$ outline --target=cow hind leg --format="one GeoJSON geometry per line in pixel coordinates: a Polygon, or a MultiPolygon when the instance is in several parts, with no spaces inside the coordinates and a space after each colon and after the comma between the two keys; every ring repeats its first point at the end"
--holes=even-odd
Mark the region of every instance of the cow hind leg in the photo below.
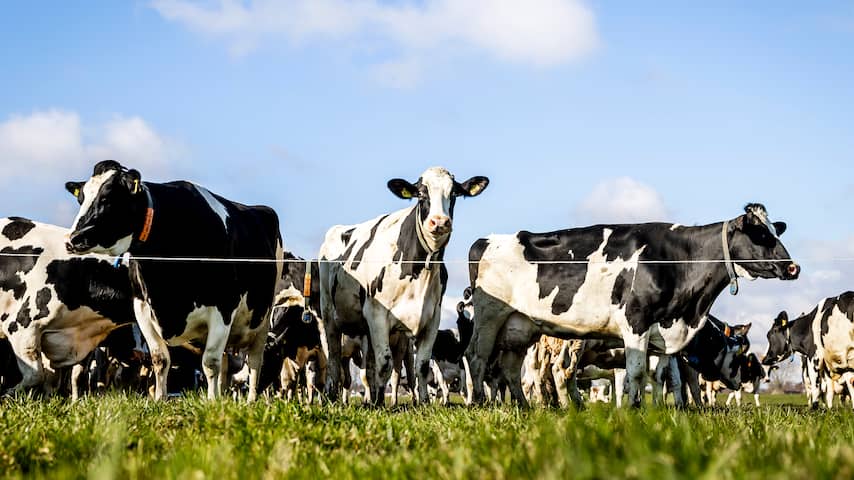
{"type": "Polygon", "coordinates": [[[29,390],[44,385],[46,375],[42,358],[40,341],[41,333],[34,328],[28,329],[20,330],[9,337],[11,345],[16,357],[17,362],[22,378],[20,382],[7,393],[12,394],[29,390]]]}
{"type": "Polygon", "coordinates": [[[502,357],[502,371],[513,400],[520,408],[528,408],[529,405],[522,390],[521,377],[521,369],[524,358],[524,350],[522,353],[514,351],[506,351],[502,357]]]}
{"type": "Polygon", "coordinates": [[[643,405],[644,389],[644,380],[646,376],[647,366],[647,346],[648,334],[638,336],[634,335],[628,335],[624,336],[626,356],[626,369],[629,382],[629,402],[632,407],[639,407],[643,405]]]}
{"type": "Polygon", "coordinates": [[[206,378],[208,387],[207,396],[208,400],[213,400],[221,395],[220,371],[223,367],[223,356],[229,333],[229,326],[225,325],[224,320],[220,312],[213,308],[208,318],[208,331],[205,349],[202,356],[202,368],[206,378]]]}

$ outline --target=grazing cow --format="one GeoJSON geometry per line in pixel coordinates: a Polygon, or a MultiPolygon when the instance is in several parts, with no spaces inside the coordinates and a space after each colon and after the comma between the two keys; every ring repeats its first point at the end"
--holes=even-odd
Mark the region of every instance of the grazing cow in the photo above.
{"type": "Polygon", "coordinates": [[[225,348],[247,349],[250,374],[248,401],[254,401],[277,279],[281,276],[283,253],[277,214],[268,207],[242,205],[219,196],[198,185],[182,181],[163,183],[143,182],[139,171],[127,169],[115,161],[107,160],[95,165],[92,177],[85,182],[69,182],[65,187],[77,196],[81,205],[68,238],[67,251],[78,254],[93,252],[114,255],[130,254],[129,266],[135,316],[150,350],[156,383],[155,399],[166,398],[166,378],[170,365],[168,345],[177,345],[197,340],[204,342],[202,365],[207,382],[209,400],[220,395],[220,371],[225,348]],[[163,261],[144,257],[207,258],[213,261],[163,261]]]}
{"type": "Polygon", "coordinates": [[[443,403],[448,404],[451,387],[448,380],[453,382],[456,377],[461,377],[463,355],[470,339],[474,328],[470,308],[470,303],[466,303],[470,296],[470,289],[467,288],[464,300],[459,302],[456,307],[457,315],[457,329],[439,330],[433,346],[432,360],[433,376],[437,383],[439,390],[441,390],[443,403]]]}
{"type": "Polygon", "coordinates": [[[747,357],[746,361],[743,365],[744,371],[742,374],[742,381],[738,388],[730,392],[727,398],[726,405],[729,406],[734,399],[737,406],[741,406],[741,397],[742,391],[749,394],[753,393],[755,405],[760,407],[759,394],[760,384],[767,378],[768,373],[761,363],[758,358],[754,353],[750,353],[747,357]]]}
{"type": "Polygon", "coordinates": [[[834,392],[833,384],[846,373],[854,371],[854,292],[848,291],[834,297],[829,297],[822,301],[809,313],[790,321],[785,310],[778,315],[767,335],[768,343],[768,350],[762,362],[766,365],[776,364],[796,352],[804,355],[804,363],[808,380],[807,384],[811,407],[818,407],[820,394],[824,390],[827,407],[832,407],[834,392]]]}
{"type": "Polygon", "coordinates": [[[65,245],[67,229],[18,217],[0,219],[0,268],[0,320],[2,336],[8,338],[15,353],[22,378],[13,391],[19,391],[43,385],[47,374],[58,368],[70,367],[83,361],[114,329],[134,321],[127,267],[114,267],[110,260],[93,256],[73,257],[67,253],[65,245]]]}
{"type": "Polygon", "coordinates": [[[320,251],[321,307],[321,327],[324,333],[324,347],[329,359],[329,380],[326,391],[333,400],[337,395],[341,360],[340,347],[342,334],[353,335],[369,334],[372,355],[368,355],[368,372],[372,401],[380,405],[384,398],[383,392],[392,370],[392,353],[389,343],[390,332],[398,330],[415,339],[417,392],[416,402],[428,402],[427,377],[430,370],[429,362],[441,315],[441,300],[447,284],[447,271],[442,260],[451,232],[456,197],[472,197],[481,193],[488,185],[487,177],[474,177],[460,184],[445,168],[435,167],[426,170],[415,184],[398,178],[388,181],[388,188],[400,198],[418,200],[412,206],[354,226],[335,226],[328,231],[320,251]]]}
{"type": "MultiPolygon", "coordinates": [[[[523,231],[510,235],[494,235],[475,241],[470,250],[470,272],[476,327],[467,355],[474,378],[473,400],[483,402],[482,380],[498,334],[510,318],[527,327],[518,331],[522,343],[530,345],[542,334],[571,338],[618,337],[623,339],[626,348],[630,403],[638,407],[642,401],[641,385],[646,369],[646,352],[649,344],[662,353],[671,354],[682,350],[705,323],[713,302],[729,283],[734,289],[738,277],[796,279],[801,268],[792,262],[779,237],[785,230],[785,223],[770,223],[765,207],[759,204],[748,204],[744,214],[734,219],[705,226],[689,227],[660,223],[625,225],[601,225],[539,234],[523,231]],[[724,257],[722,263],[701,262],[724,257]]],[[[518,403],[525,403],[518,380],[510,386],[518,403]]]]}

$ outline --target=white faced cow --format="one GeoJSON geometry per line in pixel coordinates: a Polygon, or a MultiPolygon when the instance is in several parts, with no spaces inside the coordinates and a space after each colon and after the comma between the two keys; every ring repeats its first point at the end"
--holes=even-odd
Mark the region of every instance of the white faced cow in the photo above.
{"type": "Polygon", "coordinates": [[[801,353],[805,372],[805,382],[812,408],[817,408],[821,391],[825,392],[825,400],[828,407],[832,407],[835,383],[846,374],[854,371],[854,292],[848,291],[834,297],[827,298],[821,302],[810,312],[790,321],[785,311],[779,314],[767,335],[769,346],[762,363],[766,365],[772,365],[778,363],[796,352],[801,353]]]}
{"type": "Polygon", "coordinates": [[[41,386],[45,379],[45,372],[78,364],[117,327],[134,322],[127,268],[120,266],[115,268],[109,260],[93,256],[73,257],[66,252],[65,241],[68,230],[57,226],[39,223],[18,217],[0,219],[0,285],[0,335],[8,338],[15,353],[23,380],[15,387],[15,391],[41,386]],[[43,358],[49,360],[49,365],[44,365],[43,358]]]}
{"type": "Polygon", "coordinates": [[[388,188],[400,198],[418,200],[412,206],[354,226],[335,226],[328,231],[320,251],[321,265],[321,323],[324,345],[329,357],[327,393],[331,399],[337,398],[341,354],[340,349],[342,333],[353,336],[369,332],[372,355],[368,353],[369,378],[373,403],[381,403],[384,398],[383,392],[392,370],[392,352],[389,346],[389,338],[392,330],[400,330],[416,341],[417,402],[428,402],[427,382],[430,356],[440,321],[442,295],[446,287],[447,273],[442,260],[452,227],[452,219],[456,197],[475,197],[489,185],[487,177],[474,177],[460,184],[445,168],[434,167],[426,170],[415,184],[401,179],[388,181],[388,188]]]}
{"type": "MultiPolygon", "coordinates": [[[[543,334],[568,338],[620,337],[625,343],[631,405],[640,405],[648,345],[652,344],[660,353],[673,354],[683,349],[705,323],[713,302],[727,285],[735,282],[736,277],[796,279],[801,269],[791,261],[778,236],[785,230],[785,223],[770,223],[764,205],[748,204],[743,215],[731,220],[704,226],[690,227],[660,223],[625,225],[602,225],[543,233],[519,232],[512,235],[494,235],[475,241],[470,250],[470,273],[476,329],[467,353],[473,377],[474,401],[483,401],[482,379],[498,335],[509,319],[527,327],[517,332],[527,346],[543,334]],[[704,263],[691,260],[718,260],[723,262],[704,263]]],[[[520,385],[511,385],[517,399],[524,403],[520,385]]]]}
{"type": "Polygon", "coordinates": [[[156,380],[155,398],[164,399],[166,395],[166,378],[170,365],[169,345],[180,345],[197,339],[205,342],[202,364],[208,384],[208,399],[220,395],[220,371],[225,345],[247,350],[250,376],[248,400],[254,400],[277,279],[281,276],[283,252],[277,215],[272,209],[262,206],[246,206],[223,198],[198,185],[182,181],[164,183],[142,182],[139,171],[126,169],[117,162],[108,160],[97,164],[90,179],[83,184],[68,182],[67,189],[78,194],[81,207],[73,224],[67,247],[72,254],[94,252],[114,255],[131,254],[129,265],[135,315],[150,349],[156,380]],[[215,261],[173,261],[133,259],[137,257],[211,258],[215,261]],[[232,259],[254,260],[237,262],[232,259]]]}

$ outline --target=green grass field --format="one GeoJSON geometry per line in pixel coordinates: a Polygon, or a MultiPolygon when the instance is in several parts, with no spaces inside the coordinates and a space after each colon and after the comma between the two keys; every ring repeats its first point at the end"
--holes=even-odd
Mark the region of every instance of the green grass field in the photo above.
{"type": "Polygon", "coordinates": [[[854,412],[843,408],[813,412],[788,403],[802,403],[802,396],[768,397],[763,408],[720,408],[703,411],[677,411],[670,409],[617,410],[607,405],[593,405],[582,411],[534,409],[525,412],[511,407],[470,408],[437,406],[378,410],[352,406],[303,406],[277,401],[263,401],[250,405],[227,400],[212,403],[198,398],[175,399],[162,403],[115,395],[72,403],[62,400],[35,401],[24,399],[5,400],[0,409],[0,471],[7,477],[63,478],[332,478],[639,478],[854,478],[854,412]]]}

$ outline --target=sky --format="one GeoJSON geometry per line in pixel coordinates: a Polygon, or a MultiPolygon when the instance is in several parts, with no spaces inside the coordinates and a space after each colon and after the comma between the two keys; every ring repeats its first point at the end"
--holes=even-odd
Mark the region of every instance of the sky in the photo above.
{"type": "Polygon", "coordinates": [[[453,324],[452,310],[467,280],[462,260],[474,239],[493,233],[554,230],[597,223],[670,221],[693,226],[735,218],[747,202],[764,202],[772,219],[789,223],[783,241],[804,270],[800,280],[743,282],[738,297],[723,292],[712,312],[733,323],[752,321],[754,350],[764,352],[764,333],[779,310],[799,313],[854,286],[854,115],[854,6],[851,2],[739,1],[654,3],[568,0],[185,0],[57,2],[37,0],[4,4],[0,27],[0,213],[69,226],[78,206],[63,188],[64,181],[87,179],[95,162],[110,157],[139,170],[147,181],[191,180],[240,203],[270,205],[278,211],[287,248],[300,256],[315,257],[325,231],[333,225],[357,223],[408,205],[385,189],[389,178],[416,180],[427,167],[444,165],[460,180],[483,174],[492,181],[482,196],[458,202],[447,256],[451,279],[443,325],[453,324]]]}

